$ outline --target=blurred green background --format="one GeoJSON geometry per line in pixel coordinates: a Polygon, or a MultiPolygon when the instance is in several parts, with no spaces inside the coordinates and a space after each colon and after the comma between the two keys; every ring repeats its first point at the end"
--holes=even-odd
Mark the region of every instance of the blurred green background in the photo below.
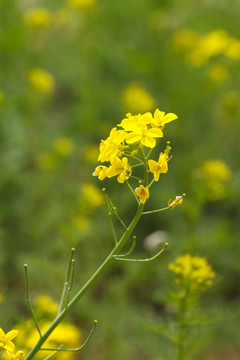
{"type": "Polygon", "coordinates": [[[73,292],[88,278],[109,252],[113,244],[101,190],[104,186],[126,222],[130,221],[136,206],[125,185],[118,184],[115,178],[101,182],[91,176],[97,163],[99,141],[107,137],[111,128],[120,122],[127,112],[135,113],[159,110],[177,113],[179,118],[166,128],[162,148],[167,140],[171,141],[173,159],[169,165],[169,170],[153,188],[147,206],[148,210],[166,206],[169,199],[186,192],[183,205],[171,211],[144,218],[136,229],[137,243],[134,257],[147,257],[152,255],[161,242],[168,241],[170,246],[161,258],[151,263],[115,263],[75,308],[68,319],[81,331],[83,340],[87,335],[93,320],[98,319],[99,325],[89,346],[76,359],[138,359],[174,359],[172,344],[153,329],[172,316],[172,308],[165,301],[166,294],[175,286],[167,265],[179,255],[189,253],[206,257],[217,274],[216,284],[203,296],[201,307],[211,321],[200,329],[206,344],[194,359],[222,359],[216,354],[225,354],[228,360],[240,350],[240,294],[239,281],[240,265],[239,220],[240,88],[240,30],[239,25],[240,3],[236,0],[119,0],[0,0],[0,267],[0,326],[6,331],[19,324],[24,325],[30,315],[25,301],[24,262],[29,265],[31,296],[47,295],[59,302],[67,260],[72,247],[76,247],[76,276],[73,292]]]}

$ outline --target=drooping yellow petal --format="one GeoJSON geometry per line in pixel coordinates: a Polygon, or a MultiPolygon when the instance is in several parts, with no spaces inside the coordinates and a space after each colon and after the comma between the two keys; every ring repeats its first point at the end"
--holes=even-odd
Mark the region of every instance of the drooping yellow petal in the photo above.
{"type": "Polygon", "coordinates": [[[163,133],[161,129],[159,128],[152,128],[148,130],[147,133],[149,136],[156,137],[163,137],[163,133]]]}
{"type": "Polygon", "coordinates": [[[146,135],[142,137],[141,142],[144,146],[152,148],[154,148],[156,144],[156,140],[153,137],[149,136],[146,133],[146,135]]]}
{"type": "Polygon", "coordinates": [[[132,132],[128,134],[127,133],[126,140],[126,141],[128,144],[132,144],[141,140],[141,135],[137,133],[132,132]]]}

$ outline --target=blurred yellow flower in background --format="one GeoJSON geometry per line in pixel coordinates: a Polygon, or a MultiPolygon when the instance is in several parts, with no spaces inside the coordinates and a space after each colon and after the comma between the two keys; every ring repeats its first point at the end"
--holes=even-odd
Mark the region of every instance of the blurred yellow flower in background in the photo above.
{"type": "Polygon", "coordinates": [[[53,145],[55,152],[62,156],[66,157],[72,154],[73,151],[75,146],[74,147],[74,143],[70,138],[66,137],[61,137],[57,139],[56,139],[53,145]]]}
{"type": "Polygon", "coordinates": [[[5,98],[5,95],[3,91],[1,89],[0,92],[0,104],[4,102],[5,98]]]}
{"type": "Polygon", "coordinates": [[[224,53],[226,56],[234,60],[240,60],[240,40],[236,38],[230,37],[228,40],[228,42],[225,50],[224,53]]]}
{"type": "Polygon", "coordinates": [[[69,4],[77,8],[82,9],[88,9],[96,5],[97,4],[97,0],[68,0],[69,4]]]}
{"type": "Polygon", "coordinates": [[[36,9],[31,9],[26,11],[24,15],[24,24],[28,26],[34,28],[48,27],[51,23],[52,19],[52,13],[46,8],[34,8],[36,9]]]}
{"type": "Polygon", "coordinates": [[[38,155],[35,161],[37,167],[41,169],[42,170],[52,170],[56,165],[56,160],[52,153],[42,153],[38,155]]]}
{"type": "Polygon", "coordinates": [[[139,113],[149,111],[153,109],[155,105],[155,99],[141,86],[135,83],[130,83],[125,90],[122,95],[125,107],[127,109],[131,112],[139,113]]]}
{"type": "Polygon", "coordinates": [[[95,145],[90,145],[86,148],[85,152],[85,156],[86,160],[90,163],[95,163],[97,158],[98,158],[99,154],[99,147],[95,145]]]}
{"type": "Polygon", "coordinates": [[[197,256],[192,256],[189,254],[185,254],[187,255],[180,256],[172,263],[169,264],[169,269],[174,272],[175,276],[176,283],[191,290],[195,290],[195,289],[207,287],[212,285],[215,274],[211,266],[207,262],[205,258],[197,256]]]}
{"type": "Polygon", "coordinates": [[[226,195],[226,182],[227,182],[231,179],[232,175],[232,173],[228,166],[223,161],[219,160],[208,160],[210,161],[205,161],[203,164],[203,174],[205,179],[207,183],[208,191],[208,197],[210,201],[215,201],[225,197],[226,195]]]}
{"type": "MultiPolygon", "coordinates": [[[[81,333],[79,329],[74,325],[66,322],[67,323],[60,323],[50,336],[46,342],[44,343],[44,347],[49,348],[57,348],[62,345],[66,348],[78,348],[81,344],[81,333]]],[[[39,339],[39,334],[36,328],[33,320],[29,320],[18,326],[19,334],[16,344],[17,346],[22,348],[26,354],[36,343],[39,339]]],[[[54,355],[57,360],[72,360],[75,356],[75,352],[59,352],[54,355]]],[[[36,359],[44,359],[48,356],[54,352],[48,351],[41,351],[36,354],[36,359]]],[[[44,333],[50,325],[52,323],[44,321],[42,321],[39,323],[42,334],[44,333]]]]}
{"type": "Polygon", "coordinates": [[[180,49],[188,50],[194,47],[198,41],[199,39],[199,35],[196,33],[188,29],[180,29],[180,30],[176,32],[172,39],[173,47],[176,49],[180,49]]]}
{"type": "Polygon", "coordinates": [[[215,64],[217,65],[214,65],[209,69],[208,74],[209,78],[216,83],[220,83],[219,84],[224,82],[228,79],[230,74],[229,73],[228,69],[224,65],[220,64],[215,64]]]}
{"type": "Polygon", "coordinates": [[[84,231],[88,230],[90,228],[90,224],[91,224],[90,220],[87,216],[83,215],[77,215],[73,217],[71,222],[72,222],[73,227],[79,230],[84,231]]]}
{"type": "Polygon", "coordinates": [[[99,207],[103,204],[104,200],[104,198],[102,192],[97,187],[90,183],[85,183],[87,184],[83,184],[81,189],[83,200],[84,201],[89,205],[93,207],[99,207]]]}
{"type": "Polygon", "coordinates": [[[57,314],[59,304],[56,302],[49,296],[45,294],[43,294],[34,298],[34,304],[37,308],[37,310],[41,317],[42,316],[51,315],[53,316],[57,314]]]}
{"type": "Polygon", "coordinates": [[[48,72],[42,69],[38,68],[29,71],[29,82],[32,89],[38,92],[45,93],[50,93],[54,90],[55,86],[55,80],[53,76],[48,72]]]}

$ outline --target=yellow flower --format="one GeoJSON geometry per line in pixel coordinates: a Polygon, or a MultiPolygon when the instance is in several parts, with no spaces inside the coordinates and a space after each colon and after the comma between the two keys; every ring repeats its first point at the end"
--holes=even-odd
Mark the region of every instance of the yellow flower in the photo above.
{"type": "Polygon", "coordinates": [[[102,140],[100,144],[99,150],[100,152],[98,159],[98,161],[104,162],[105,161],[109,161],[112,155],[121,156],[123,148],[123,144],[122,144],[125,138],[125,131],[123,130],[118,130],[115,126],[111,131],[109,136],[106,140],[102,140]]]}
{"type": "Polygon", "coordinates": [[[190,254],[186,254],[186,255],[178,257],[174,262],[169,264],[169,269],[175,273],[176,281],[179,284],[183,286],[189,286],[191,290],[193,290],[202,287],[207,287],[212,285],[215,274],[211,266],[207,262],[205,258],[197,256],[191,256],[190,254]]]}
{"type": "Polygon", "coordinates": [[[101,180],[105,179],[107,177],[107,173],[108,167],[104,166],[101,166],[101,165],[97,167],[96,168],[92,175],[94,176],[98,176],[98,179],[101,180]]]}
{"type": "Polygon", "coordinates": [[[141,185],[135,189],[135,192],[138,197],[139,198],[141,203],[144,204],[145,204],[146,201],[149,197],[149,191],[148,187],[149,186],[145,187],[142,185],[141,185]]]}
{"type": "Polygon", "coordinates": [[[151,113],[145,113],[144,115],[140,114],[136,116],[132,116],[131,114],[127,114],[127,118],[122,121],[119,125],[123,127],[127,131],[129,131],[126,136],[126,142],[129,144],[133,144],[139,141],[143,145],[147,147],[153,148],[156,146],[156,142],[155,138],[163,137],[162,129],[155,127],[148,128],[148,124],[152,123],[153,121],[151,113]]]}
{"type": "Polygon", "coordinates": [[[168,161],[168,155],[165,154],[167,153],[161,153],[157,162],[153,160],[148,160],[148,164],[150,172],[153,173],[155,182],[156,181],[158,181],[161,173],[167,173],[168,169],[168,164],[167,159],[168,161]]]}
{"type": "Polygon", "coordinates": [[[15,348],[14,342],[10,341],[18,335],[18,331],[17,330],[13,330],[9,331],[6,335],[2,329],[1,327],[0,329],[0,349],[3,349],[9,351],[9,352],[13,352],[15,348]]]}
{"type": "Polygon", "coordinates": [[[44,8],[34,8],[36,9],[31,9],[27,11],[26,12],[24,15],[24,22],[27,26],[35,28],[45,27],[49,26],[52,20],[52,15],[50,11],[48,9],[44,8]]]}
{"type": "Polygon", "coordinates": [[[77,8],[84,10],[84,9],[88,9],[92,7],[97,4],[97,0],[68,0],[69,4],[77,8]]]}
{"type": "Polygon", "coordinates": [[[144,112],[153,108],[155,104],[155,101],[153,97],[142,87],[134,83],[130,83],[126,89],[123,94],[123,98],[125,106],[125,107],[131,111],[136,112],[144,112]]]}
{"type": "Polygon", "coordinates": [[[55,86],[55,82],[54,78],[51,74],[44,70],[39,68],[38,68],[31,70],[29,73],[29,81],[31,86],[35,91],[43,93],[50,93],[54,90],[55,86]]]}
{"type": "Polygon", "coordinates": [[[131,174],[131,166],[129,165],[128,160],[125,156],[121,159],[120,160],[117,156],[113,155],[110,160],[111,166],[108,168],[106,173],[108,178],[118,175],[117,181],[120,183],[124,183],[124,181],[128,179],[131,174]]]}
{"type": "Polygon", "coordinates": [[[72,140],[70,138],[64,137],[60,137],[55,141],[53,146],[55,151],[60,155],[64,156],[68,156],[69,155],[73,152],[74,148],[74,144],[72,140]]]}
{"type": "Polygon", "coordinates": [[[158,109],[156,109],[154,113],[154,116],[152,124],[154,126],[158,126],[162,128],[163,129],[165,125],[165,124],[177,119],[178,118],[176,114],[172,113],[165,114],[165,112],[161,111],[158,109]]]}

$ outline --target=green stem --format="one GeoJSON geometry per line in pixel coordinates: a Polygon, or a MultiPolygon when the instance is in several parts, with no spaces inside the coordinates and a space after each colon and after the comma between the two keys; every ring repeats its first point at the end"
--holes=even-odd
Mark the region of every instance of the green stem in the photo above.
{"type": "Polygon", "coordinates": [[[61,322],[67,314],[79,300],[95,282],[98,278],[101,275],[114,259],[113,256],[118,255],[124,245],[132,233],[142,215],[143,210],[144,206],[142,203],[138,208],[136,213],[131,223],[119,241],[114,248],[92,276],[79,291],[69,303],[67,308],[64,309],[55,319],[36,344],[30,351],[24,360],[29,360],[33,358],[38,351],[39,351],[41,347],[48,338],[53,331],[61,322]]]}

